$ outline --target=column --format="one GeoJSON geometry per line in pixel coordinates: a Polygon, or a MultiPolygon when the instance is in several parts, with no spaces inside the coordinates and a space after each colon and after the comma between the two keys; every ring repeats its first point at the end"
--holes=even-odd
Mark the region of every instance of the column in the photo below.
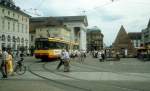
{"type": "Polygon", "coordinates": [[[80,50],[86,50],[86,31],[82,29],[80,31],[80,46],[79,44],[80,50]]]}
{"type": "Polygon", "coordinates": [[[70,31],[71,31],[70,40],[73,41],[75,40],[74,35],[74,29],[71,27],[69,27],[70,31]]]}

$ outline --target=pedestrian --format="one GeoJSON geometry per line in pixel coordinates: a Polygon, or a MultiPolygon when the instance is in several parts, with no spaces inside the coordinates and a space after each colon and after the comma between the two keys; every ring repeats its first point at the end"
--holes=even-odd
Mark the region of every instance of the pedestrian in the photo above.
{"type": "Polygon", "coordinates": [[[116,55],[116,61],[119,61],[120,59],[119,54],[121,53],[117,52],[116,55]]]}
{"type": "Polygon", "coordinates": [[[102,57],[103,62],[105,59],[105,51],[103,50],[101,51],[102,55],[101,53],[102,57]]]}
{"type": "Polygon", "coordinates": [[[100,62],[102,62],[102,55],[101,51],[98,51],[98,55],[97,55],[100,62]]]}
{"type": "Polygon", "coordinates": [[[80,62],[83,63],[86,57],[86,54],[84,50],[81,50],[80,53],[80,62]]]}
{"type": "Polygon", "coordinates": [[[66,51],[62,50],[60,56],[60,62],[57,67],[56,69],[57,69],[58,71],[62,64],[63,66],[64,62],[64,60],[63,62],[64,58],[64,52],[66,51]]]}
{"type": "Polygon", "coordinates": [[[70,64],[69,66],[70,59],[69,52],[65,50],[64,53],[64,61],[63,59],[64,65],[64,72],[69,72],[70,70],[70,64]]]}
{"type": "Polygon", "coordinates": [[[0,69],[1,67],[1,72],[3,76],[3,78],[7,78],[7,65],[6,67],[7,64],[8,52],[7,52],[5,47],[3,47],[2,52],[2,60],[1,65],[0,69]]]}
{"type": "Polygon", "coordinates": [[[7,72],[9,75],[13,75],[13,59],[12,55],[11,50],[8,50],[8,58],[6,59],[7,61],[7,66],[6,64],[7,68],[7,72]]]}

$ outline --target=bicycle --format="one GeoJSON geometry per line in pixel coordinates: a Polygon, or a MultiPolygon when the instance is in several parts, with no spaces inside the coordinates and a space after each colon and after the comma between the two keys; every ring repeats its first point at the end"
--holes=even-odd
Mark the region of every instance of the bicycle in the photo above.
{"type": "Polygon", "coordinates": [[[25,59],[22,58],[18,61],[16,61],[16,65],[14,69],[14,73],[15,72],[19,75],[23,75],[26,71],[26,66],[24,66],[23,61],[25,59]]]}

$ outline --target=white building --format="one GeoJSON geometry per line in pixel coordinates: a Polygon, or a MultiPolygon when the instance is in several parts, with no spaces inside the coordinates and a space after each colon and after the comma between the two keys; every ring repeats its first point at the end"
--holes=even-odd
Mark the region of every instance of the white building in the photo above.
{"type": "MultiPolygon", "coordinates": [[[[31,19],[31,23],[32,21],[36,22],[34,21],[40,22],[46,20],[50,18],[54,18],[52,19],[62,22],[64,26],[65,25],[70,31],[71,29],[71,40],[74,40],[74,42],[79,43],[79,49],[82,50],[86,50],[87,46],[86,48],[86,35],[88,23],[87,21],[87,17],[85,16],[63,16],[61,17],[35,17],[31,19]]],[[[31,34],[30,38],[32,39],[30,40],[33,40],[36,38],[32,36],[35,36],[34,32],[35,30],[34,31],[30,30],[31,34]]],[[[32,42],[34,41],[30,41],[32,42]]]]}
{"type": "Polygon", "coordinates": [[[12,48],[14,50],[20,49],[21,47],[28,48],[29,46],[29,18],[30,16],[21,11],[19,7],[15,6],[14,2],[12,1],[14,0],[0,0],[0,48],[4,47],[8,48],[12,48]]]}

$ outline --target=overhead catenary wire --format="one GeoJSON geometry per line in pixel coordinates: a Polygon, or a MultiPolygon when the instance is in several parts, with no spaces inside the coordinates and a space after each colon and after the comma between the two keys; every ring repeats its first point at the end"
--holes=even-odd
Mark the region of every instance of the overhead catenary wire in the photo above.
{"type": "MultiPolygon", "coordinates": [[[[41,16],[42,15],[38,12],[40,7],[41,7],[44,2],[44,0],[41,0],[37,6],[35,7],[31,7],[24,9],[26,8],[22,9],[25,13],[27,13],[31,15],[41,16]],[[38,9],[37,10],[37,8],[38,8],[38,9]]],[[[15,4],[16,2],[21,5],[23,3],[27,3],[27,1],[25,0],[20,0],[22,1],[18,0],[14,0],[15,4]]]]}

